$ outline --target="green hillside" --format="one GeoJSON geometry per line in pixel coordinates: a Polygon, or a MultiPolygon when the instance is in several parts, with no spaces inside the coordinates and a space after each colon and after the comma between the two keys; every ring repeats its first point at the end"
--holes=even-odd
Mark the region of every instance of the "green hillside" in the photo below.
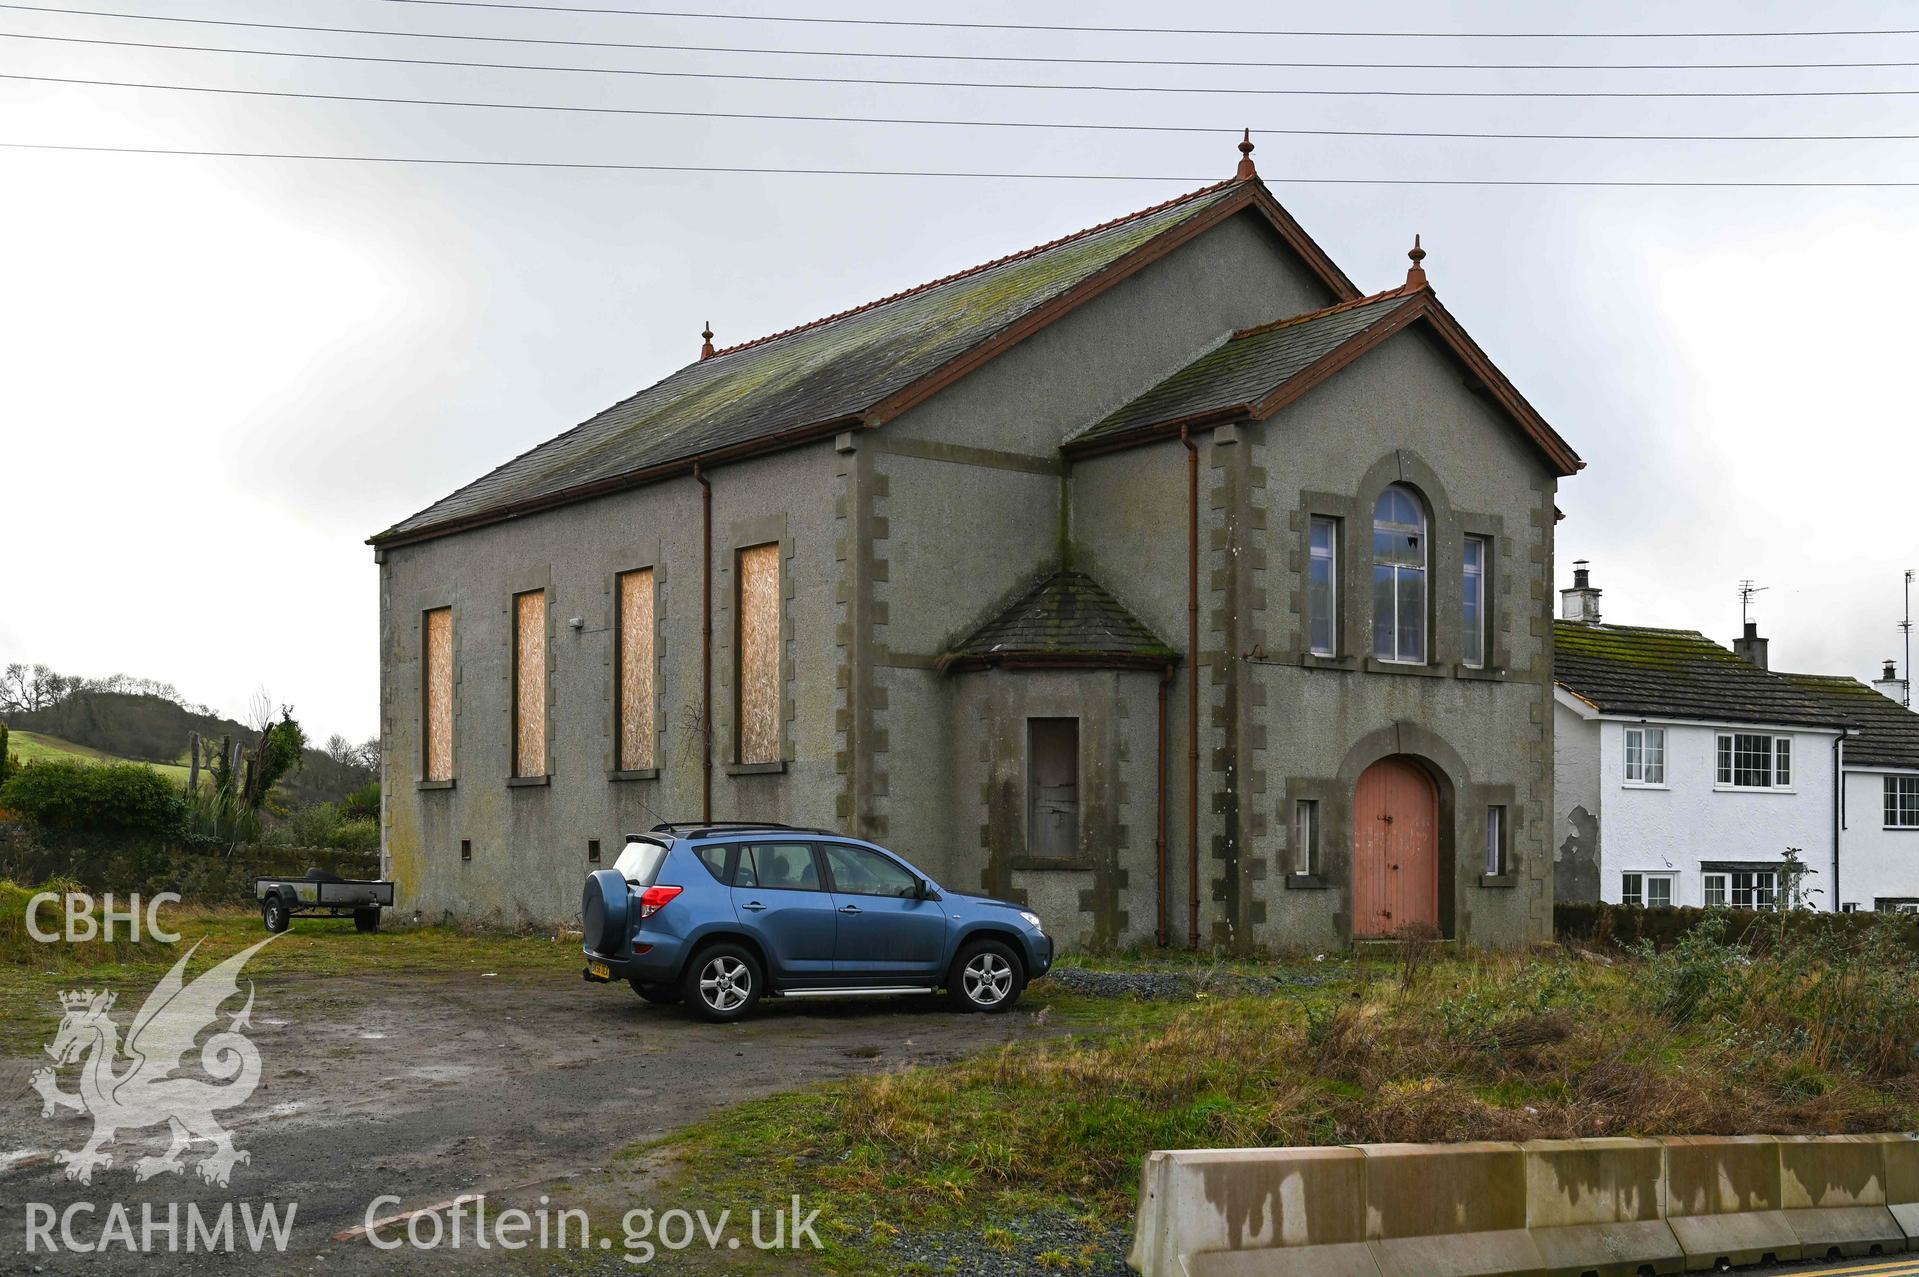
{"type": "Polygon", "coordinates": [[[70,758],[93,762],[139,762],[176,781],[185,781],[190,770],[182,764],[161,764],[123,758],[49,735],[29,731],[15,730],[9,733],[9,750],[24,762],[48,758],[70,758]]]}

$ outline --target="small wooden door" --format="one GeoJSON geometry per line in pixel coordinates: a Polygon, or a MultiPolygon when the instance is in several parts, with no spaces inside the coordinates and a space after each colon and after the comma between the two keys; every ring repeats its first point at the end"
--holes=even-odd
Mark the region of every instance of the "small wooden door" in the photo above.
{"type": "Polygon", "coordinates": [[[1438,795],[1432,780],[1420,767],[1402,758],[1388,758],[1375,763],[1362,774],[1356,785],[1354,803],[1354,875],[1353,933],[1356,938],[1388,937],[1409,927],[1438,927],[1439,917],[1438,795]]]}

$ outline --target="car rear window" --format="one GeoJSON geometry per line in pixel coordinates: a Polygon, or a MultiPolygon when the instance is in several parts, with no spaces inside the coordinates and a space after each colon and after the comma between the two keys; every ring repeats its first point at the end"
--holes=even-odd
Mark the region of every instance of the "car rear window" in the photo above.
{"type": "Polygon", "coordinates": [[[615,862],[614,868],[631,883],[644,887],[653,885],[666,856],[667,848],[664,844],[635,838],[626,842],[615,862]]]}

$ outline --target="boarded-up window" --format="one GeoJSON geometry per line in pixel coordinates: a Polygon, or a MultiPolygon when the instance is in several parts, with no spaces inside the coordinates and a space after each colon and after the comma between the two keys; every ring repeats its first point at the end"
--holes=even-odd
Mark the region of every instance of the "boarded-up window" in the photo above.
{"type": "Polygon", "coordinates": [[[514,777],[546,775],[547,685],[546,592],[534,591],[514,596],[514,777]]]}
{"type": "Polygon", "coordinates": [[[738,756],[741,764],[770,763],[780,759],[780,547],[775,543],[744,549],[738,555],[737,607],[738,659],[738,756]]]}
{"type": "Polygon", "coordinates": [[[653,569],[644,569],[622,573],[617,579],[618,626],[617,661],[618,769],[631,771],[655,768],[655,597],[653,569]]]}
{"type": "Polygon", "coordinates": [[[423,700],[423,778],[428,781],[447,781],[453,779],[453,637],[451,608],[439,608],[423,613],[423,667],[422,678],[423,700]]]}

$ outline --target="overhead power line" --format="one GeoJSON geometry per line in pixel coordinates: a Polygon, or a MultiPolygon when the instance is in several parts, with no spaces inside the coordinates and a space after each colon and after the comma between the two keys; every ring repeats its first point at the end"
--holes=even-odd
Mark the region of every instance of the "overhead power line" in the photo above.
{"type": "MultiPolygon", "coordinates": [[[[0,141],[0,148],[35,151],[309,161],[336,163],[641,172],[1060,181],[1215,183],[1216,176],[1076,173],[992,172],[909,169],[868,169],[725,165],[686,165],[359,155],[41,143],[0,141]]],[[[1482,187],[1806,189],[1919,189],[1919,179],[1854,181],[1525,179],[1288,177],[1278,180],[1279,185],[1482,187]]]]}
{"type": "Polygon", "coordinates": [[[784,75],[760,73],[694,71],[489,62],[174,44],[0,31],[0,38],[109,47],[151,49],[359,63],[634,76],[655,78],[887,86],[1243,96],[1514,99],[1749,99],[1919,96],[1919,88],[1800,90],[1639,91],[1363,89],[1027,83],[1015,82],[892,79],[870,77],[784,75]]]}
{"type": "Polygon", "coordinates": [[[974,22],[728,13],[510,3],[505,0],[385,0],[389,2],[444,7],[618,16],[679,18],[831,25],[1128,34],[1420,39],[1655,39],[1778,38],[1919,35],[1919,29],[1837,29],[1809,30],[1677,31],[1457,31],[1407,30],[1401,31],[1249,28],[1203,28],[974,22]]]}
{"type": "Polygon", "coordinates": [[[0,2],[0,10],[264,30],[496,44],[678,52],[951,62],[1271,69],[1495,71],[1651,71],[1894,69],[1919,68],[1917,60],[1636,63],[1441,62],[1137,58],[805,49],[510,36],[250,21],[0,2]]]}
{"type": "MultiPolygon", "coordinates": [[[[721,120],[1082,131],[1132,132],[1228,136],[1239,130],[1211,126],[1059,121],[1035,121],[690,110],[345,94],[96,79],[0,72],[0,80],[98,87],[336,102],[721,120]]],[[[1261,136],[1365,137],[1434,140],[1541,140],[1564,141],[1755,142],[1919,141],[1919,133],[1781,134],[1666,134],[1554,133],[1337,129],[1253,126],[1250,131],[1261,136]]]]}

